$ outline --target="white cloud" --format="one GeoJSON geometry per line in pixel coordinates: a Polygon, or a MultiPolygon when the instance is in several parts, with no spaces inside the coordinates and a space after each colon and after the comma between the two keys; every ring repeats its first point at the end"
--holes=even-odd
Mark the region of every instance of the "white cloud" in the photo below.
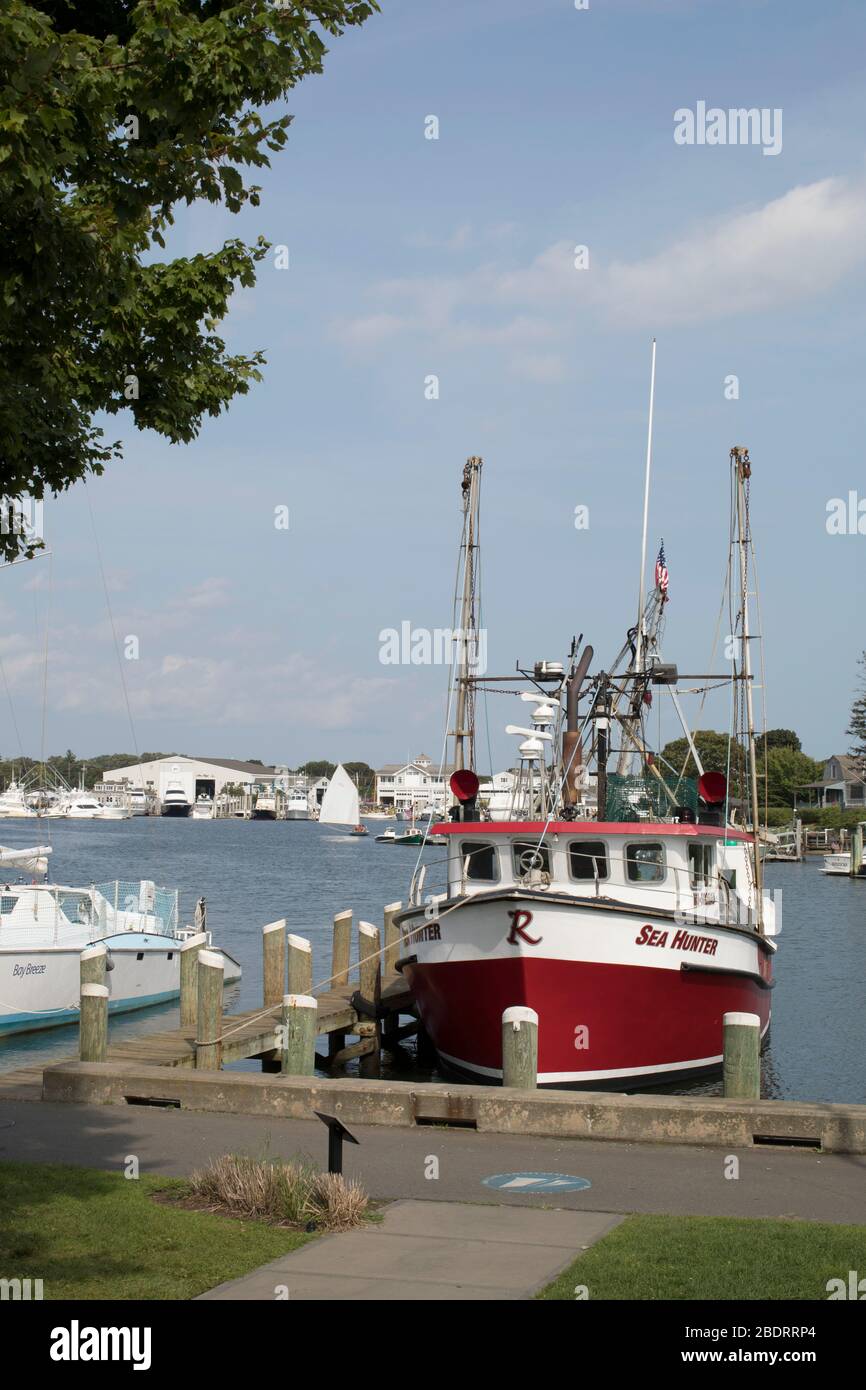
{"type": "Polygon", "coordinates": [[[759,208],[730,215],[681,239],[654,256],[632,263],[615,263],[606,271],[601,301],[607,317],[616,322],[661,324],[695,322],[776,308],[822,293],[837,284],[866,257],[866,188],[840,179],[828,179],[800,186],[759,208]]]}
{"type": "Polygon", "coordinates": [[[344,322],[339,333],[344,342],[362,341],[368,348],[405,334],[423,335],[435,348],[458,349],[480,344],[512,351],[511,369],[535,380],[553,380],[563,361],[552,356],[550,346],[573,335],[577,310],[603,325],[663,327],[782,308],[828,291],[861,266],[866,256],[866,184],[861,180],[830,178],[795,188],[757,208],[738,209],[694,227],[660,250],[637,260],[604,261],[603,246],[590,247],[590,268],[575,268],[575,240],[561,238],[544,249],[525,266],[506,267],[486,262],[462,275],[421,275],[382,282],[372,290],[381,305],[393,305],[395,310],[344,322]],[[539,357],[533,350],[547,339],[549,352],[539,357]]]}

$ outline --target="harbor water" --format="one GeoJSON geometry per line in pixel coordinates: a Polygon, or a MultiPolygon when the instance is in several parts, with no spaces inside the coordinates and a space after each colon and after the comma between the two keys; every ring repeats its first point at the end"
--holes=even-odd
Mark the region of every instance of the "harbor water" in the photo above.
{"type": "MultiPolygon", "coordinates": [[[[128,821],[0,822],[0,841],[13,848],[51,842],[50,881],[79,886],[119,879],[153,879],[157,885],[180,889],[180,922],[191,923],[196,898],[204,895],[215,945],[224,945],[242,963],[244,979],[226,995],[230,1010],[255,1009],[261,1002],[261,926],[285,916],[289,930],[312,941],[314,987],[325,983],[330,973],[332,915],[350,907],[356,918],[380,924],[384,904],[405,898],[418,849],[374,842],[384,822],[371,821],[369,837],[354,837],[312,822],[220,820],[204,821],[138,816],[128,821]]],[[[782,905],[770,1045],[764,1056],[763,1094],[769,1098],[866,1103],[863,1078],[866,1037],[863,991],[866,978],[866,882],[822,875],[820,857],[798,863],[766,865],[766,885],[782,905]]],[[[0,1071],[41,1064],[76,1052],[78,1031],[72,1026],[0,1041],[0,1071]]],[[[177,1006],[169,1005],[112,1019],[110,1040],[178,1026],[177,1006]]],[[[719,1093],[718,1080],[666,1089],[688,1093],[719,1093]]],[[[445,848],[431,845],[423,855],[432,864],[443,857],[445,848]]]]}

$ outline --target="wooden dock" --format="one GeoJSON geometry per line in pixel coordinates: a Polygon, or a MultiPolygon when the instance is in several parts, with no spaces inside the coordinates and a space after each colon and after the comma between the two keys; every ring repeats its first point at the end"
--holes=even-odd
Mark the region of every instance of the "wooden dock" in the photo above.
{"type": "MultiPolygon", "coordinates": [[[[414,1012],[413,998],[402,976],[393,969],[393,942],[385,966],[366,996],[375,999],[372,1009],[359,994],[359,980],[312,993],[317,1005],[315,1029],[317,1037],[328,1037],[328,1055],[316,1053],[315,1064],[322,1069],[338,1068],[351,1059],[363,1059],[362,1065],[378,1074],[379,1046],[397,1044],[416,1030],[416,1022],[400,1027],[400,1015],[414,1012]],[[356,1036],[360,1040],[346,1047],[346,1035],[356,1036]]],[[[219,1029],[220,1067],[248,1059],[260,1059],[264,1071],[280,1070],[280,1055],[276,1031],[281,1022],[281,1003],[236,1014],[222,1014],[219,1029]]],[[[108,1046],[105,1060],[111,1062],[182,1068],[196,1068],[196,1025],[191,1023],[176,1029],[150,1033],[108,1046]]],[[[0,1073],[0,1099],[39,1099],[41,1094],[43,1066],[33,1066],[0,1073]]],[[[80,1060],[72,1054],[46,1063],[51,1067],[80,1060]]]]}

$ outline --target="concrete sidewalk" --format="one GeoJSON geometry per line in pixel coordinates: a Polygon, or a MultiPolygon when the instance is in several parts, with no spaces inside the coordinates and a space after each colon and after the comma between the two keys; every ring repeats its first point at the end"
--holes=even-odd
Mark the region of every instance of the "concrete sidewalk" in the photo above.
{"type": "Polygon", "coordinates": [[[604,1213],[409,1200],[396,1202],[386,1209],[382,1223],[349,1232],[325,1236],[246,1275],[199,1296],[205,1300],[273,1300],[287,1297],[291,1301],[396,1300],[400,1301],[527,1300],[548,1284],[584,1250],[611,1230],[624,1218],[604,1213]]]}

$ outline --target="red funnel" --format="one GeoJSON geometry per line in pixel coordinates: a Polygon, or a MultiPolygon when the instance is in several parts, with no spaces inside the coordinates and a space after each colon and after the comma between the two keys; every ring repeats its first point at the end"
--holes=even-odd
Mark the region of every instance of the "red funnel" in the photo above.
{"type": "Polygon", "coordinates": [[[727,781],[724,774],[717,772],[705,772],[700,777],[698,787],[700,797],[707,804],[718,804],[725,800],[727,789],[727,781]]]}
{"type": "Polygon", "coordinates": [[[469,769],[460,769],[451,774],[449,785],[459,802],[464,803],[470,800],[477,795],[480,783],[477,775],[469,769]]]}

